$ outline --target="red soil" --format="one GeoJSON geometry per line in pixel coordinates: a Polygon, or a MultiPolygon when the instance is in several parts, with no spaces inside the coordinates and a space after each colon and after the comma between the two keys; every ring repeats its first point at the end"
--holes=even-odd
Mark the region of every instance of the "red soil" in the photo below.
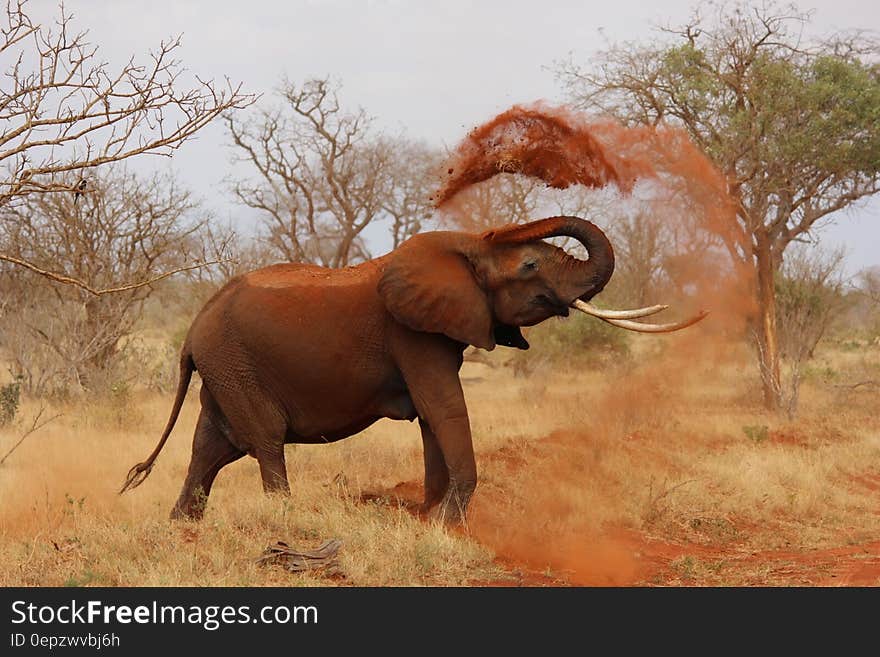
{"type": "MultiPolygon", "coordinates": [[[[531,486],[541,503],[526,509],[526,516],[508,517],[505,491],[496,489],[478,491],[472,504],[470,527],[472,535],[495,551],[501,564],[557,577],[570,586],[631,586],[725,584],[756,586],[880,586],[880,541],[822,549],[752,551],[744,547],[744,540],[693,542],[684,537],[655,536],[645,531],[620,528],[592,528],[569,517],[564,525],[571,528],[567,535],[542,534],[533,530],[554,510],[541,495],[554,473],[573,482],[572,473],[584,471],[590,465],[583,462],[589,452],[589,442],[580,432],[558,431],[535,443],[526,453],[505,449],[479,456],[482,470],[510,480],[518,486],[531,486]],[[565,463],[570,470],[559,470],[559,462],[565,463]]],[[[770,435],[773,442],[792,447],[807,447],[807,440],[792,433],[774,433],[770,435]]],[[[880,490],[880,474],[869,473],[854,477],[855,483],[872,491],[880,490]]],[[[739,534],[753,536],[773,529],[733,519],[739,534]]],[[[643,448],[623,443],[618,448],[643,448]]],[[[558,511],[571,513],[561,503],[558,511]]]]}
{"type": "Polygon", "coordinates": [[[880,491],[880,474],[870,473],[854,476],[853,481],[871,491],[880,491]]]}
{"type": "MultiPolygon", "coordinates": [[[[777,550],[751,551],[743,547],[742,541],[709,545],[651,535],[647,532],[624,528],[574,529],[563,535],[545,534],[539,529],[541,518],[534,517],[530,524],[506,514],[504,490],[493,487],[478,491],[472,503],[467,530],[471,536],[494,551],[497,564],[506,572],[500,579],[473,581],[472,586],[680,586],[735,584],[749,586],[880,586],[880,541],[815,550],[777,550]],[[705,570],[718,573],[707,578],[705,570]]],[[[574,433],[556,432],[543,440],[527,453],[508,447],[480,456],[481,467],[496,476],[513,475],[541,469],[541,454],[557,452],[575,437],[579,445],[582,439],[574,433]]],[[[392,488],[361,494],[362,501],[401,507],[418,516],[424,490],[418,482],[401,482],[392,488]]],[[[880,490],[880,475],[866,474],[854,477],[854,482],[871,490],[880,490]]],[[[738,532],[755,533],[768,528],[737,522],[738,532]]],[[[785,444],[802,445],[800,441],[780,440],[785,444]]],[[[553,509],[542,508],[541,512],[553,515],[553,509]]]]}

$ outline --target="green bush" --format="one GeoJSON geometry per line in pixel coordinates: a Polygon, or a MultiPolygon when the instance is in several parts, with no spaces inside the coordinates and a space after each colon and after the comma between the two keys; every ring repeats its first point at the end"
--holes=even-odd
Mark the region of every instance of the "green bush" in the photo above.
{"type": "Polygon", "coordinates": [[[610,353],[621,355],[629,355],[629,336],[622,330],[598,319],[578,314],[565,319],[547,321],[530,331],[529,340],[540,344],[539,348],[551,352],[554,356],[571,358],[573,351],[578,355],[596,355],[610,353]]]}
{"type": "Polygon", "coordinates": [[[12,382],[4,386],[0,386],[0,427],[10,424],[14,419],[19,409],[21,388],[23,377],[20,375],[15,377],[12,382]]]}
{"type": "Polygon", "coordinates": [[[629,336],[621,329],[612,326],[598,319],[584,316],[579,313],[564,319],[552,319],[523,331],[530,345],[530,349],[526,351],[517,351],[508,362],[517,375],[528,374],[541,364],[557,365],[561,363],[570,363],[575,360],[599,363],[608,360],[609,356],[615,359],[628,358],[630,353],[629,336]]]}
{"type": "Polygon", "coordinates": [[[756,443],[763,443],[769,436],[769,428],[765,425],[748,425],[742,427],[743,433],[751,440],[756,443]]]}
{"type": "Polygon", "coordinates": [[[818,380],[826,383],[838,380],[838,371],[829,365],[821,365],[811,366],[809,365],[804,367],[802,375],[804,380],[818,380]]]}

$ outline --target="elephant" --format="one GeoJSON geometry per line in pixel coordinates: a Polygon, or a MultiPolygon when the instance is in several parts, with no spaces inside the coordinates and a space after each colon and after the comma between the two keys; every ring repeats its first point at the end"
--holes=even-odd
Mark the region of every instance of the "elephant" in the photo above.
{"type": "Polygon", "coordinates": [[[467,345],[487,350],[500,346],[529,349],[521,330],[555,316],[567,316],[572,306],[623,327],[654,331],[676,330],[692,323],[653,325],[628,321],[664,309],[665,305],[631,311],[602,311],[587,302],[604,288],[614,272],[614,250],[603,232],[595,224],[577,217],[559,216],[477,233],[438,231],[418,233],[384,256],[338,270],[297,263],[276,264],[233,278],[206,303],[194,320],[181,347],[179,382],[170,417],[152,455],[131,469],[120,493],[138,486],[147,477],[176,423],[194,370],[201,375],[200,408],[187,475],[171,518],[201,519],[216,475],[225,466],[248,454],[257,459],[265,492],[289,494],[284,448],[285,443],[327,444],[356,434],[380,419],[418,421],[424,450],[424,512],[448,524],[465,523],[467,506],[477,484],[477,470],[468,415],[459,374],[467,345]],[[589,259],[582,260],[543,240],[558,236],[573,237],[585,247],[589,259]]]}

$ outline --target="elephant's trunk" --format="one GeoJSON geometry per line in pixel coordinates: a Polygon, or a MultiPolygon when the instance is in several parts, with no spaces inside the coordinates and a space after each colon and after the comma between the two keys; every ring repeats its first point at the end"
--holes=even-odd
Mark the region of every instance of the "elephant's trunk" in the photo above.
{"type": "Polygon", "coordinates": [[[560,236],[571,236],[584,245],[589,257],[585,261],[566,254],[563,264],[563,274],[558,282],[560,295],[568,304],[577,299],[588,300],[600,292],[611,278],[615,263],[613,249],[605,234],[593,223],[577,217],[565,216],[558,216],[520,225],[507,227],[486,233],[483,237],[495,243],[519,243],[560,236]]]}

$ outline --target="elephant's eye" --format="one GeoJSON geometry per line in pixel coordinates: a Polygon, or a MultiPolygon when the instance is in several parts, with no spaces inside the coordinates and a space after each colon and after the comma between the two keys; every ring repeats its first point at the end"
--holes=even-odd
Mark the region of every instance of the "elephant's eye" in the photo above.
{"type": "Polygon", "coordinates": [[[532,271],[536,271],[538,269],[538,265],[537,261],[533,260],[528,260],[523,263],[522,268],[523,270],[528,272],[532,271]]]}

